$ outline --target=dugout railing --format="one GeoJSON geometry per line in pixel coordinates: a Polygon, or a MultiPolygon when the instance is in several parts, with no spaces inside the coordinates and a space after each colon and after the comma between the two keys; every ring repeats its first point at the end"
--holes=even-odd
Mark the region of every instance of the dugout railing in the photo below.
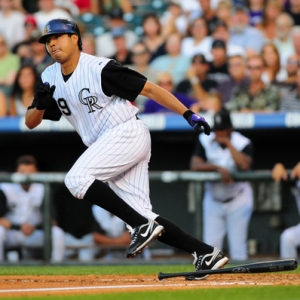
{"type": "MultiPolygon", "coordinates": [[[[203,186],[206,181],[220,181],[221,178],[219,173],[213,172],[202,172],[180,171],[152,171],[148,173],[150,181],[161,181],[165,183],[173,183],[179,181],[184,181],[193,183],[193,187],[190,192],[195,202],[194,204],[195,208],[195,234],[197,238],[202,238],[202,204],[203,186]]],[[[57,183],[63,183],[66,173],[60,172],[55,173],[38,173],[27,175],[16,173],[0,173],[0,182],[13,182],[17,183],[32,182],[39,182],[45,184],[44,213],[43,223],[44,233],[44,239],[43,258],[45,262],[49,263],[51,255],[51,226],[50,207],[52,194],[51,191],[51,185],[57,183]]],[[[271,171],[269,170],[256,170],[258,171],[238,172],[234,173],[233,177],[236,181],[265,182],[272,182],[271,171]]]]}

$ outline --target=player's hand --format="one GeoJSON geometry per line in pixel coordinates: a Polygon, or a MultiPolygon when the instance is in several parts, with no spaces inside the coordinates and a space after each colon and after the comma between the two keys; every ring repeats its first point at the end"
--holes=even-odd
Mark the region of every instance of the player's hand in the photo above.
{"type": "Polygon", "coordinates": [[[40,83],[37,88],[35,96],[37,102],[36,109],[41,110],[45,110],[49,105],[53,97],[53,96],[56,86],[54,85],[50,87],[49,83],[47,82],[43,83],[40,83]]]}
{"type": "Polygon", "coordinates": [[[300,162],[292,169],[291,174],[291,179],[300,179],[300,162]]]}
{"type": "Polygon", "coordinates": [[[27,223],[26,223],[22,225],[21,228],[22,233],[26,236],[30,236],[35,230],[35,226],[31,224],[27,223]]]}
{"type": "Polygon", "coordinates": [[[211,128],[204,118],[194,113],[190,110],[187,110],[183,115],[184,117],[188,122],[195,130],[200,131],[204,130],[204,132],[206,135],[210,135],[211,128]]]}
{"type": "Polygon", "coordinates": [[[285,168],[282,163],[276,163],[272,170],[272,177],[276,182],[280,182],[282,180],[287,180],[287,172],[285,168]]]}
{"type": "Polygon", "coordinates": [[[234,182],[231,174],[226,168],[218,167],[217,171],[220,173],[221,177],[221,181],[226,184],[232,184],[234,182]]]}

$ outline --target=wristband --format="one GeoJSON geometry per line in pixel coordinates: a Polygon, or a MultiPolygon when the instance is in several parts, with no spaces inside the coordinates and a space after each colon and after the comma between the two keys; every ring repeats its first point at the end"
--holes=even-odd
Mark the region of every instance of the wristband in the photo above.
{"type": "Polygon", "coordinates": [[[197,77],[193,77],[190,79],[190,83],[193,85],[195,85],[199,84],[200,81],[199,80],[197,77]]]}
{"type": "Polygon", "coordinates": [[[194,114],[191,110],[187,110],[183,115],[184,118],[189,122],[190,117],[194,114]]]}

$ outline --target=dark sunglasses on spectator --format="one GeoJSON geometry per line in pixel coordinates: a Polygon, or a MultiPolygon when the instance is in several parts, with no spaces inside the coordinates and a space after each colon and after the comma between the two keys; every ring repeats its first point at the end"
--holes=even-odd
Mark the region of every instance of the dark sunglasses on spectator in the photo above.
{"type": "Polygon", "coordinates": [[[264,67],[262,65],[258,66],[249,66],[248,64],[247,68],[250,70],[260,70],[264,67]]]}
{"type": "Polygon", "coordinates": [[[147,52],[145,49],[144,51],[138,52],[132,52],[132,55],[135,56],[143,55],[147,53],[147,52]]]}

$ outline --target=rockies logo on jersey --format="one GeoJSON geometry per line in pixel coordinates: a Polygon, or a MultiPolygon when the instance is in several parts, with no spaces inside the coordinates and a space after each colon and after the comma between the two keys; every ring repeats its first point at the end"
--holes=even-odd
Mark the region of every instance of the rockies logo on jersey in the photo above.
{"type": "Polygon", "coordinates": [[[83,92],[86,91],[89,93],[90,92],[89,88],[84,88],[79,92],[78,96],[81,103],[88,106],[89,112],[90,113],[94,112],[95,110],[93,108],[99,109],[99,110],[103,108],[104,107],[99,106],[97,103],[98,100],[96,96],[89,95],[85,97],[83,96],[83,92]]]}

